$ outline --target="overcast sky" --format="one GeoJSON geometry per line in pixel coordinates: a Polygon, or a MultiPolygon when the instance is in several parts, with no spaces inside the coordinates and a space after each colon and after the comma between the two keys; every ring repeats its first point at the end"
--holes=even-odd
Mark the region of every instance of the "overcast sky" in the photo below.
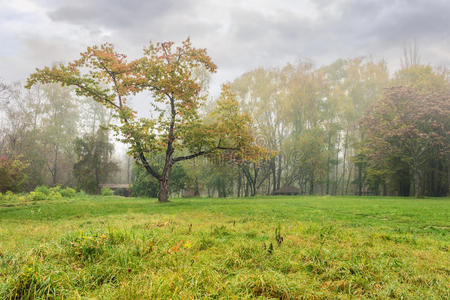
{"type": "Polygon", "coordinates": [[[185,0],[126,0],[0,0],[0,77],[7,81],[24,80],[34,68],[74,59],[89,45],[111,42],[121,51],[133,58],[140,54],[142,49],[150,41],[181,41],[190,36],[195,47],[205,47],[220,69],[213,79],[213,90],[225,81],[234,79],[242,73],[255,67],[280,65],[302,59],[309,59],[321,66],[341,57],[346,58],[363,55],[386,59],[392,70],[399,65],[403,45],[416,39],[423,62],[438,65],[450,66],[450,0],[317,0],[313,1],[265,0],[185,0]]]}

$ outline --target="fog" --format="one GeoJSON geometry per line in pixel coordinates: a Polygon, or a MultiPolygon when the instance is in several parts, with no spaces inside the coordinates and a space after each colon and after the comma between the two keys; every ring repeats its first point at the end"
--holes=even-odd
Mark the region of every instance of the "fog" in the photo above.
{"type": "MultiPolygon", "coordinates": [[[[391,70],[398,69],[404,45],[416,41],[420,48],[421,54],[432,65],[450,65],[450,2],[445,0],[433,0],[393,1],[389,0],[359,1],[338,0],[334,1],[234,1],[164,0],[142,1],[88,1],[58,1],[46,0],[38,1],[22,0],[12,1],[0,0],[0,76],[7,81],[24,80],[35,68],[62,61],[72,60],[88,46],[110,41],[121,51],[134,58],[142,54],[142,49],[150,41],[181,41],[189,37],[197,47],[206,47],[219,69],[212,79],[212,93],[217,94],[220,86],[223,82],[232,80],[246,71],[262,66],[274,66],[301,60],[310,60],[319,65],[328,64],[338,58],[346,58],[358,56],[371,56],[377,59],[386,59],[391,70]]],[[[145,109],[143,105],[138,105],[139,110],[145,109]]]]}
{"type": "MultiPolygon", "coordinates": [[[[273,156],[241,161],[223,170],[209,160],[203,161],[202,171],[197,174],[189,163],[182,160],[177,191],[191,189],[212,195],[272,194],[285,185],[298,187],[303,194],[377,194],[442,196],[449,192],[450,168],[448,162],[449,142],[447,136],[450,57],[450,0],[396,0],[245,1],[169,0],[139,1],[0,0],[0,144],[0,154],[27,165],[28,182],[23,187],[28,191],[41,184],[81,187],[79,180],[87,180],[93,162],[102,161],[95,167],[105,173],[102,179],[98,172],[92,192],[98,192],[102,182],[131,183],[132,168],[138,176],[147,177],[124,153],[130,148],[137,164],[142,163],[148,171],[152,168],[166,170],[166,166],[157,166],[163,161],[172,162],[172,157],[161,159],[165,153],[194,158],[220,150],[238,149],[231,142],[226,148],[220,144],[223,140],[234,141],[229,135],[221,136],[226,130],[213,121],[219,114],[222,84],[230,83],[221,98],[232,102],[238,130],[233,131],[235,141],[246,137],[247,147],[258,145],[273,156]],[[113,67],[120,66],[118,74],[132,73],[130,82],[96,77],[84,72],[96,65],[83,64],[81,74],[61,71],[66,77],[44,72],[41,68],[74,62],[85,51],[98,58],[88,47],[110,43],[116,52],[126,54],[128,62],[141,58],[149,43],[173,41],[188,52],[170,58],[164,47],[150,51],[155,59],[146,65],[143,61],[132,64],[107,60],[117,55],[106,48],[103,59],[113,67]],[[126,98],[137,116],[152,119],[147,123],[136,118],[130,133],[123,125],[129,122],[121,97],[126,98]],[[60,88],[59,83],[69,85],[90,78],[90,91],[71,88],[60,88]],[[408,116],[397,128],[385,118],[389,113],[408,116]],[[422,145],[420,149],[409,149],[408,143],[395,143],[401,136],[408,141],[416,137],[415,145],[422,145]],[[141,91],[142,83],[134,80],[139,77],[158,84],[141,91]],[[117,136],[101,130],[112,124],[117,125],[117,136]],[[191,125],[190,130],[168,133],[164,131],[191,125]],[[33,72],[32,90],[22,88],[33,72]],[[194,135],[199,128],[213,134],[208,137],[194,135]],[[192,43],[192,49],[182,44],[188,37],[192,43]],[[240,114],[247,114],[251,120],[248,125],[240,114]],[[168,87],[162,78],[170,78],[174,81],[168,87]],[[167,65],[182,73],[169,73],[167,65]],[[178,142],[176,151],[166,145],[178,142]],[[96,154],[98,146],[107,150],[96,154]],[[116,141],[125,137],[126,145],[116,141]],[[82,157],[93,152],[96,157],[82,157]],[[145,146],[135,144],[144,139],[145,146]],[[217,126],[215,131],[205,125],[217,126]],[[176,74],[187,75],[182,80],[176,74]],[[156,66],[161,72],[152,73],[156,66]],[[199,48],[207,49],[206,56],[199,48]],[[161,151],[165,145],[170,151],[161,151]],[[156,105],[153,96],[160,100],[156,105]]],[[[156,170],[152,176],[161,181],[156,170]]]]}

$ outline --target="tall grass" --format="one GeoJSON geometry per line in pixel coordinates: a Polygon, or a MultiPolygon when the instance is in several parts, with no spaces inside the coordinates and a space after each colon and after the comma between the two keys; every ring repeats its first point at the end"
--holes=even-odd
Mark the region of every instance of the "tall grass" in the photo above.
{"type": "Polygon", "coordinates": [[[355,198],[313,197],[175,200],[171,203],[162,205],[154,204],[154,200],[113,197],[79,197],[66,202],[43,201],[31,206],[0,207],[0,299],[26,299],[97,298],[101,299],[192,298],[221,298],[244,299],[248,298],[317,299],[353,298],[444,299],[449,297],[450,272],[448,222],[450,203],[449,199],[355,198]]]}

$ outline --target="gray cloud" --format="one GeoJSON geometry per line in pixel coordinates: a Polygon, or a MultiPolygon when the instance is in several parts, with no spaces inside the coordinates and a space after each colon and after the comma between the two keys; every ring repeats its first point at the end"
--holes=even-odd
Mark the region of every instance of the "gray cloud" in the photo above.
{"type": "MultiPolygon", "coordinates": [[[[150,40],[157,41],[171,40],[180,41],[190,36],[196,46],[208,48],[210,54],[219,66],[219,72],[214,81],[216,86],[226,80],[231,80],[242,72],[258,66],[283,64],[290,61],[308,58],[320,64],[331,63],[335,58],[365,55],[372,55],[376,58],[385,58],[394,65],[399,61],[404,43],[416,38],[424,61],[434,64],[450,65],[450,0],[369,0],[269,1],[257,0],[253,1],[167,0],[137,1],[103,0],[97,1],[81,0],[76,2],[49,0],[33,2],[40,10],[42,27],[25,24],[15,35],[22,48],[17,51],[4,51],[0,54],[14,64],[17,69],[30,69],[16,64],[18,60],[33,65],[49,64],[49,60],[65,60],[83,50],[88,45],[111,41],[121,50],[132,55],[139,55],[143,46],[150,40]]],[[[24,20],[31,17],[23,13],[24,20]]],[[[0,22],[0,36],[3,29],[0,22]]]]}
{"type": "Polygon", "coordinates": [[[54,2],[58,6],[48,14],[51,19],[55,21],[61,21],[79,25],[92,26],[103,26],[115,28],[133,28],[142,24],[142,22],[149,21],[154,22],[165,16],[175,13],[180,10],[189,8],[188,1],[183,1],[177,2],[173,0],[166,0],[144,1],[135,0],[123,1],[107,1],[109,0],[93,1],[86,0],[77,2],[69,1],[54,2]]]}

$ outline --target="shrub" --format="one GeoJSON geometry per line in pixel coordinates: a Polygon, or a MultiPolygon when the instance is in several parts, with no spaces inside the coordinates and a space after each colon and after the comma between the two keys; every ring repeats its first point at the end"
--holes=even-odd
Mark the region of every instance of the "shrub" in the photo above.
{"type": "Polygon", "coordinates": [[[8,155],[0,155],[0,192],[12,191],[17,192],[21,190],[23,185],[26,180],[26,175],[24,171],[27,166],[28,166],[26,162],[21,161],[21,157],[15,157],[8,155]]]}
{"type": "Polygon", "coordinates": [[[75,196],[76,195],[76,191],[72,188],[68,187],[66,188],[61,190],[60,193],[63,197],[70,198],[75,196]]]}
{"type": "Polygon", "coordinates": [[[34,190],[34,192],[36,192],[44,194],[46,196],[50,195],[50,190],[47,186],[43,185],[41,186],[37,186],[34,190]]]}
{"type": "Polygon", "coordinates": [[[49,195],[48,196],[49,199],[54,200],[58,200],[62,198],[62,197],[61,193],[60,193],[56,191],[51,191],[49,195]]]}
{"type": "Polygon", "coordinates": [[[112,196],[114,193],[111,189],[107,187],[103,187],[101,190],[101,195],[106,196],[112,196]]]}
{"type": "Polygon", "coordinates": [[[62,189],[60,185],[56,185],[56,186],[50,188],[50,192],[56,192],[61,193],[62,189]]]}
{"type": "Polygon", "coordinates": [[[11,201],[16,199],[16,195],[12,192],[11,191],[7,191],[4,195],[0,197],[0,199],[7,201],[11,201]]]}
{"type": "Polygon", "coordinates": [[[58,200],[62,198],[60,191],[62,191],[62,190],[60,186],[56,186],[51,188],[47,188],[49,187],[42,185],[44,186],[40,186],[36,187],[34,191],[30,192],[30,196],[31,200],[35,201],[46,200],[46,199],[51,200],[58,200]]]}
{"type": "Polygon", "coordinates": [[[33,201],[38,201],[47,199],[48,196],[44,193],[40,191],[33,191],[31,192],[30,193],[30,199],[33,201]]]}

